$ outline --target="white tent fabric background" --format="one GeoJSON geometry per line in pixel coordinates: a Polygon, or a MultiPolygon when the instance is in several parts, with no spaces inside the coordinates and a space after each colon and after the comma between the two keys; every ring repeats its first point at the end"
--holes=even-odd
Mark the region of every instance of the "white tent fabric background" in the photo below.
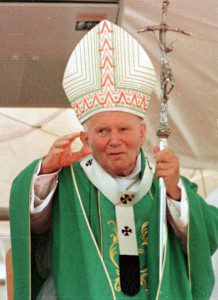
{"type": "Polygon", "coordinates": [[[21,109],[11,108],[0,108],[1,131],[0,138],[1,143],[0,154],[0,164],[5,167],[1,169],[1,181],[0,185],[1,193],[1,206],[5,206],[8,207],[9,201],[9,194],[12,181],[19,172],[32,161],[45,155],[56,138],[60,136],[81,130],[81,126],[76,119],[73,110],[69,109],[31,109],[25,108],[21,109]]]}

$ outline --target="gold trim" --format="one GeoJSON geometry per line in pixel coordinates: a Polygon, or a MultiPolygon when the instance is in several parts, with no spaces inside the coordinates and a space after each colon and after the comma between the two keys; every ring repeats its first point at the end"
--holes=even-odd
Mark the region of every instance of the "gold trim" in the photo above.
{"type": "Polygon", "coordinates": [[[110,234],[110,236],[112,239],[112,241],[109,251],[110,258],[112,262],[117,269],[119,269],[119,265],[117,263],[114,258],[115,255],[119,253],[117,251],[115,245],[119,243],[118,236],[118,234],[117,225],[115,221],[110,220],[109,222],[108,220],[108,225],[112,224],[113,226],[113,228],[114,234],[110,234]]]}
{"type": "Polygon", "coordinates": [[[138,177],[132,181],[126,188],[126,190],[128,190],[138,181],[138,177]]]}
{"type": "MultiPolygon", "coordinates": [[[[190,238],[190,218],[189,207],[189,203],[188,205],[188,220],[187,235],[187,250],[188,266],[188,277],[190,285],[190,289],[192,287],[191,276],[190,258],[189,244],[190,238]]],[[[187,198],[188,200],[188,195],[187,198]]]]}
{"type": "MultiPolygon", "coordinates": [[[[188,206],[188,218],[187,235],[187,240],[186,244],[187,252],[188,270],[188,276],[190,287],[190,288],[192,287],[191,276],[190,258],[189,244],[190,240],[190,214],[189,203],[189,199],[186,191],[186,195],[188,202],[187,200],[188,206]]],[[[183,181],[181,177],[181,179],[184,186],[185,186],[184,182],[183,181]]]]}
{"type": "Polygon", "coordinates": [[[161,279],[159,281],[157,292],[156,298],[154,299],[158,300],[161,286],[163,277],[164,270],[165,266],[166,258],[167,246],[168,238],[168,234],[167,229],[165,224],[166,234],[166,238],[164,248],[164,257],[162,265],[162,270],[161,279]]]}
{"type": "Polygon", "coordinates": [[[142,224],[141,232],[142,236],[143,243],[142,241],[142,246],[145,246],[143,245],[147,246],[148,244],[148,229],[149,223],[150,222],[146,221],[142,224]]]}
{"type": "MultiPolygon", "coordinates": [[[[31,228],[30,211],[30,207],[29,209],[29,227],[28,225],[29,231],[29,258],[30,256],[29,263],[29,276],[30,284],[29,295],[29,299],[31,300],[32,289],[32,285],[31,280],[32,280],[31,273],[32,269],[31,271],[31,233],[30,226],[31,228]]],[[[32,175],[31,182],[29,196],[29,203],[31,203],[32,188],[33,186],[34,176],[36,172],[37,168],[38,170],[39,165],[41,162],[43,158],[42,157],[36,166],[34,170],[33,177],[32,175]]]]}
{"type": "Polygon", "coordinates": [[[154,198],[150,190],[149,191],[150,195],[152,199],[153,201],[154,199],[154,198]]]}
{"type": "Polygon", "coordinates": [[[110,220],[110,221],[107,222],[109,226],[111,223],[113,226],[113,230],[114,234],[110,234],[110,238],[112,238],[112,242],[110,246],[109,251],[110,258],[112,262],[116,269],[116,276],[117,276],[114,282],[114,287],[115,291],[119,292],[121,291],[120,278],[120,274],[119,265],[116,261],[115,259],[115,255],[119,255],[118,251],[116,246],[119,245],[118,236],[118,234],[117,225],[115,221],[110,220]]]}
{"type": "Polygon", "coordinates": [[[114,291],[109,275],[101,254],[97,244],[91,228],[89,224],[85,210],[80,195],[77,184],[75,177],[74,172],[72,165],[69,167],[71,168],[71,172],[73,180],[77,194],[79,201],[83,214],[87,226],[92,239],[95,246],[100,259],[107,278],[111,289],[112,295],[114,300],[116,300],[115,292],[114,291]]]}
{"type": "MultiPolygon", "coordinates": [[[[142,147],[141,147],[143,154],[146,159],[146,165],[147,163],[150,167],[149,163],[149,160],[147,158],[145,153],[145,149],[142,147]]],[[[154,199],[154,198],[151,192],[152,183],[151,186],[149,190],[149,193],[152,199],[153,201],[154,199]]],[[[151,170],[151,172],[154,178],[154,173],[152,168],[150,168],[151,170]]],[[[153,179],[152,182],[153,184],[153,179]]]]}
{"type": "Polygon", "coordinates": [[[101,216],[100,203],[100,193],[98,190],[98,213],[100,224],[100,236],[101,252],[103,258],[103,237],[102,222],[101,216]]]}
{"type": "Polygon", "coordinates": [[[149,290],[148,279],[148,268],[147,268],[140,270],[140,284],[143,288],[144,287],[146,294],[149,294],[149,290]]]}

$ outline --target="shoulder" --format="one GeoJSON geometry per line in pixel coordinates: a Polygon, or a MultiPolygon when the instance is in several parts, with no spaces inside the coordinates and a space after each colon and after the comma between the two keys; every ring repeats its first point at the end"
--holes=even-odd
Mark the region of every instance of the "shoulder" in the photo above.
{"type": "Polygon", "coordinates": [[[19,173],[15,178],[12,183],[12,188],[18,184],[22,181],[25,185],[30,182],[31,182],[31,179],[41,159],[38,159],[32,162],[19,173]]]}
{"type": "Polygon", "coordinates": [[[186,188],[190,189],[197,193],[198,189],[198,185],[195,183],[190,181],[190,180],[183,176],[180,176],[181,179],[186,188]]]}

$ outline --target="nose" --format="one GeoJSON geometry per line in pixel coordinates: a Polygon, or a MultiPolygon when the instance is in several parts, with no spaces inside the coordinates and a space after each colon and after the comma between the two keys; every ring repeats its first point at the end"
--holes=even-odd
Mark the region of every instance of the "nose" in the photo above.
{"type": "Polygon", "coordinates": [[[121,141],[120,136],[118,131],[111,131],[110,136],[110,141],[109,139],[110,146],[116,147],[121,145],[121,141]]]}

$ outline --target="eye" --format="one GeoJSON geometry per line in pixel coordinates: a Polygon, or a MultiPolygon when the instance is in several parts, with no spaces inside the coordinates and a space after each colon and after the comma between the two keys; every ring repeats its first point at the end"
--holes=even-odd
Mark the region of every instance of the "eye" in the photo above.
{"type": "Polygon", "coordinates": [[[97,133],[98,131],[98,134],[102,134],[106,132],[106,129],[105,128],[102,128],[98,129],[97,133]]]}
{"type": "Polygon", "coordinates": [[[119,130],[124,131],[128,130],[128,127],[123,127],[119,130]]]}

